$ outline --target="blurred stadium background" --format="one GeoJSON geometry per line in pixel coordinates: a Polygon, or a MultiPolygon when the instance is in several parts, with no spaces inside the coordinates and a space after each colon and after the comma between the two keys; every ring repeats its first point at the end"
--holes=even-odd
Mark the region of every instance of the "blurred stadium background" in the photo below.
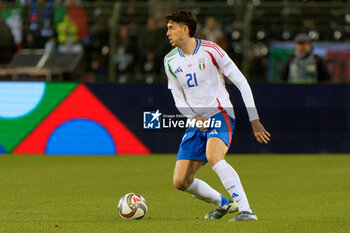
{"type": "MultiPolygon", "coordinates": [[[[334,83],[350,83],[349,58],[350,47],[347,43],[350,33],[350,1],[265,1],[259,0],[247,1],[241,0],[193,1],[163,1],[157,0],[141,1],[131,0],[127,1],[49,0],[2,0],[0,4],[1,18],[0,36],[1,50],[0,63],[3,67],[10,63],[13,58],[17,48],[52,50],[52,45],[60,50],[84,54],[79,67],[73,67],[69,70],[65,67],[46,64],[42,69],[42,73],[37,72],[35,76],[45,73],[45,68],[52,69],[52,73],[65,80],[91,82],[134,83],[165,83],[162,67],[162,59],[170,48],[165,33],[164,15],[176,9],[190,8],[196,15],[199,23],[197,36],[213,40],[223,47],[242,70],[251,83],[278,83],[280,67],[289,53],[285,51],[292,48],[290,43],[296,34],[302,31],[308,33],[314,41],[327,44],[320,53],[326,60],[334,83]],[[72,75],[72,68],[81,70],[72,75]],[[336,51],[338,55],[329,55],[331,51],[336,51]],[[212,32],[207,38],[208,27],[212,32]],[[278,45],[274,42],[286,42],[278,45]]],[[[24,75],[9,69],[0,73],[2,79],[9,78],[14,73],[24,79],[24,75]]],[[[29,65],[16,60],[10,67],[29,65]]]]}
{"type": "Polygon", "coordinates": [[[240,95],[233,85],[227,84],[237,113],[236,131],[230,153],[350,153],[350,123],[350,42],[350,1],[245,1],[241,0],[211,1],[150,1],[27,0],[1,0],[0,5],[0,99],[0,152],[7,153],[94,154],[138,153],[176,153],[183,132],[146,132],[142,128],[142,113],[145,108],[162,108],[169,112],[176,113],[171,95],[166,86],[166,79],[163,69],[163,57],[171,49],[167,39],[164,15],[177,9],[191,9],[198,19],[197,37],[215,41],[227,51],[251,84],[263,123],[273,136],[272,144],[265,146],[257,145],[254,141],[240,95]],[[328,83],[308,85],[297,85],[283,84],[280,79],[281,70],[289,55],[293,53],[295,34],[306,32],[313,40],[314,52],[324,58],[332,78],[328,83]]]}

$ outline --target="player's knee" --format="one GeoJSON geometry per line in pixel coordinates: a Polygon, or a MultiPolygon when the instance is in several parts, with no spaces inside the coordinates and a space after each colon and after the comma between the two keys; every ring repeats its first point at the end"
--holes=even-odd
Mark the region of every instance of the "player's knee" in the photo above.
{"type": "Polygon", "coordinates": [[[188,182],[187,179],[183,179],[174,177],[173,180],[173,186],[179,190],[183,191],[187,190],[187,189],[191,183],[188,182]]]}
{"type": "Polygon", "coordinates": [[[215,165],[215,164],[221,160],[223,160],[219,158],[214,154],[207,153],[207,158],[208,162],[211,167],[215,165]]]}

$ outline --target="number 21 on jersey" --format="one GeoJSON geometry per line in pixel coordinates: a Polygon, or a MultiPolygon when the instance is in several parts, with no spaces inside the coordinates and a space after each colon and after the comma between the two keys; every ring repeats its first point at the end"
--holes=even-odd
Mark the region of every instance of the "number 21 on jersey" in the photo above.
{"type": "Polygon", "coordinates": [[[186,77],[188,77],[187,83],[188,85],[188,87],[193,87],[198,86],[196,75],[195,71],[193,74],[193,75],[190,73],[186,74],[186,77]]]}

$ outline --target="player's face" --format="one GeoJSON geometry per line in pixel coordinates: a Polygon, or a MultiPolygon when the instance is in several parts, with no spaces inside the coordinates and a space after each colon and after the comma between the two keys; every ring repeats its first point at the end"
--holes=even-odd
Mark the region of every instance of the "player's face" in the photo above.
{"type": "Polygon", "coordinates": [[[170,20],[167,25],[167,27],[168,29],[166,34],[171,44],[175,47],[179,47],[180,46],[185,34],[185,26],[181,26],[180,24],[170,20]]]}

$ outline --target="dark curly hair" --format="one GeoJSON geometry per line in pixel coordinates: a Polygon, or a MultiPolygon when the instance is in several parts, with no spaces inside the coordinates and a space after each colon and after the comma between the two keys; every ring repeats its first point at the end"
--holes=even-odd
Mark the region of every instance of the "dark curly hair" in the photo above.
{"type": "Polygon", "coordinates": [[[171,20],[180,24],[187,25],[189,29],[189,35],[190,37],[194,37],[195,31],[196,33],[197,24],[196,20],[194,16],[191,11],[187,10],[181,10],[165,16],[165,19],[167,23],[171,20]]]}

